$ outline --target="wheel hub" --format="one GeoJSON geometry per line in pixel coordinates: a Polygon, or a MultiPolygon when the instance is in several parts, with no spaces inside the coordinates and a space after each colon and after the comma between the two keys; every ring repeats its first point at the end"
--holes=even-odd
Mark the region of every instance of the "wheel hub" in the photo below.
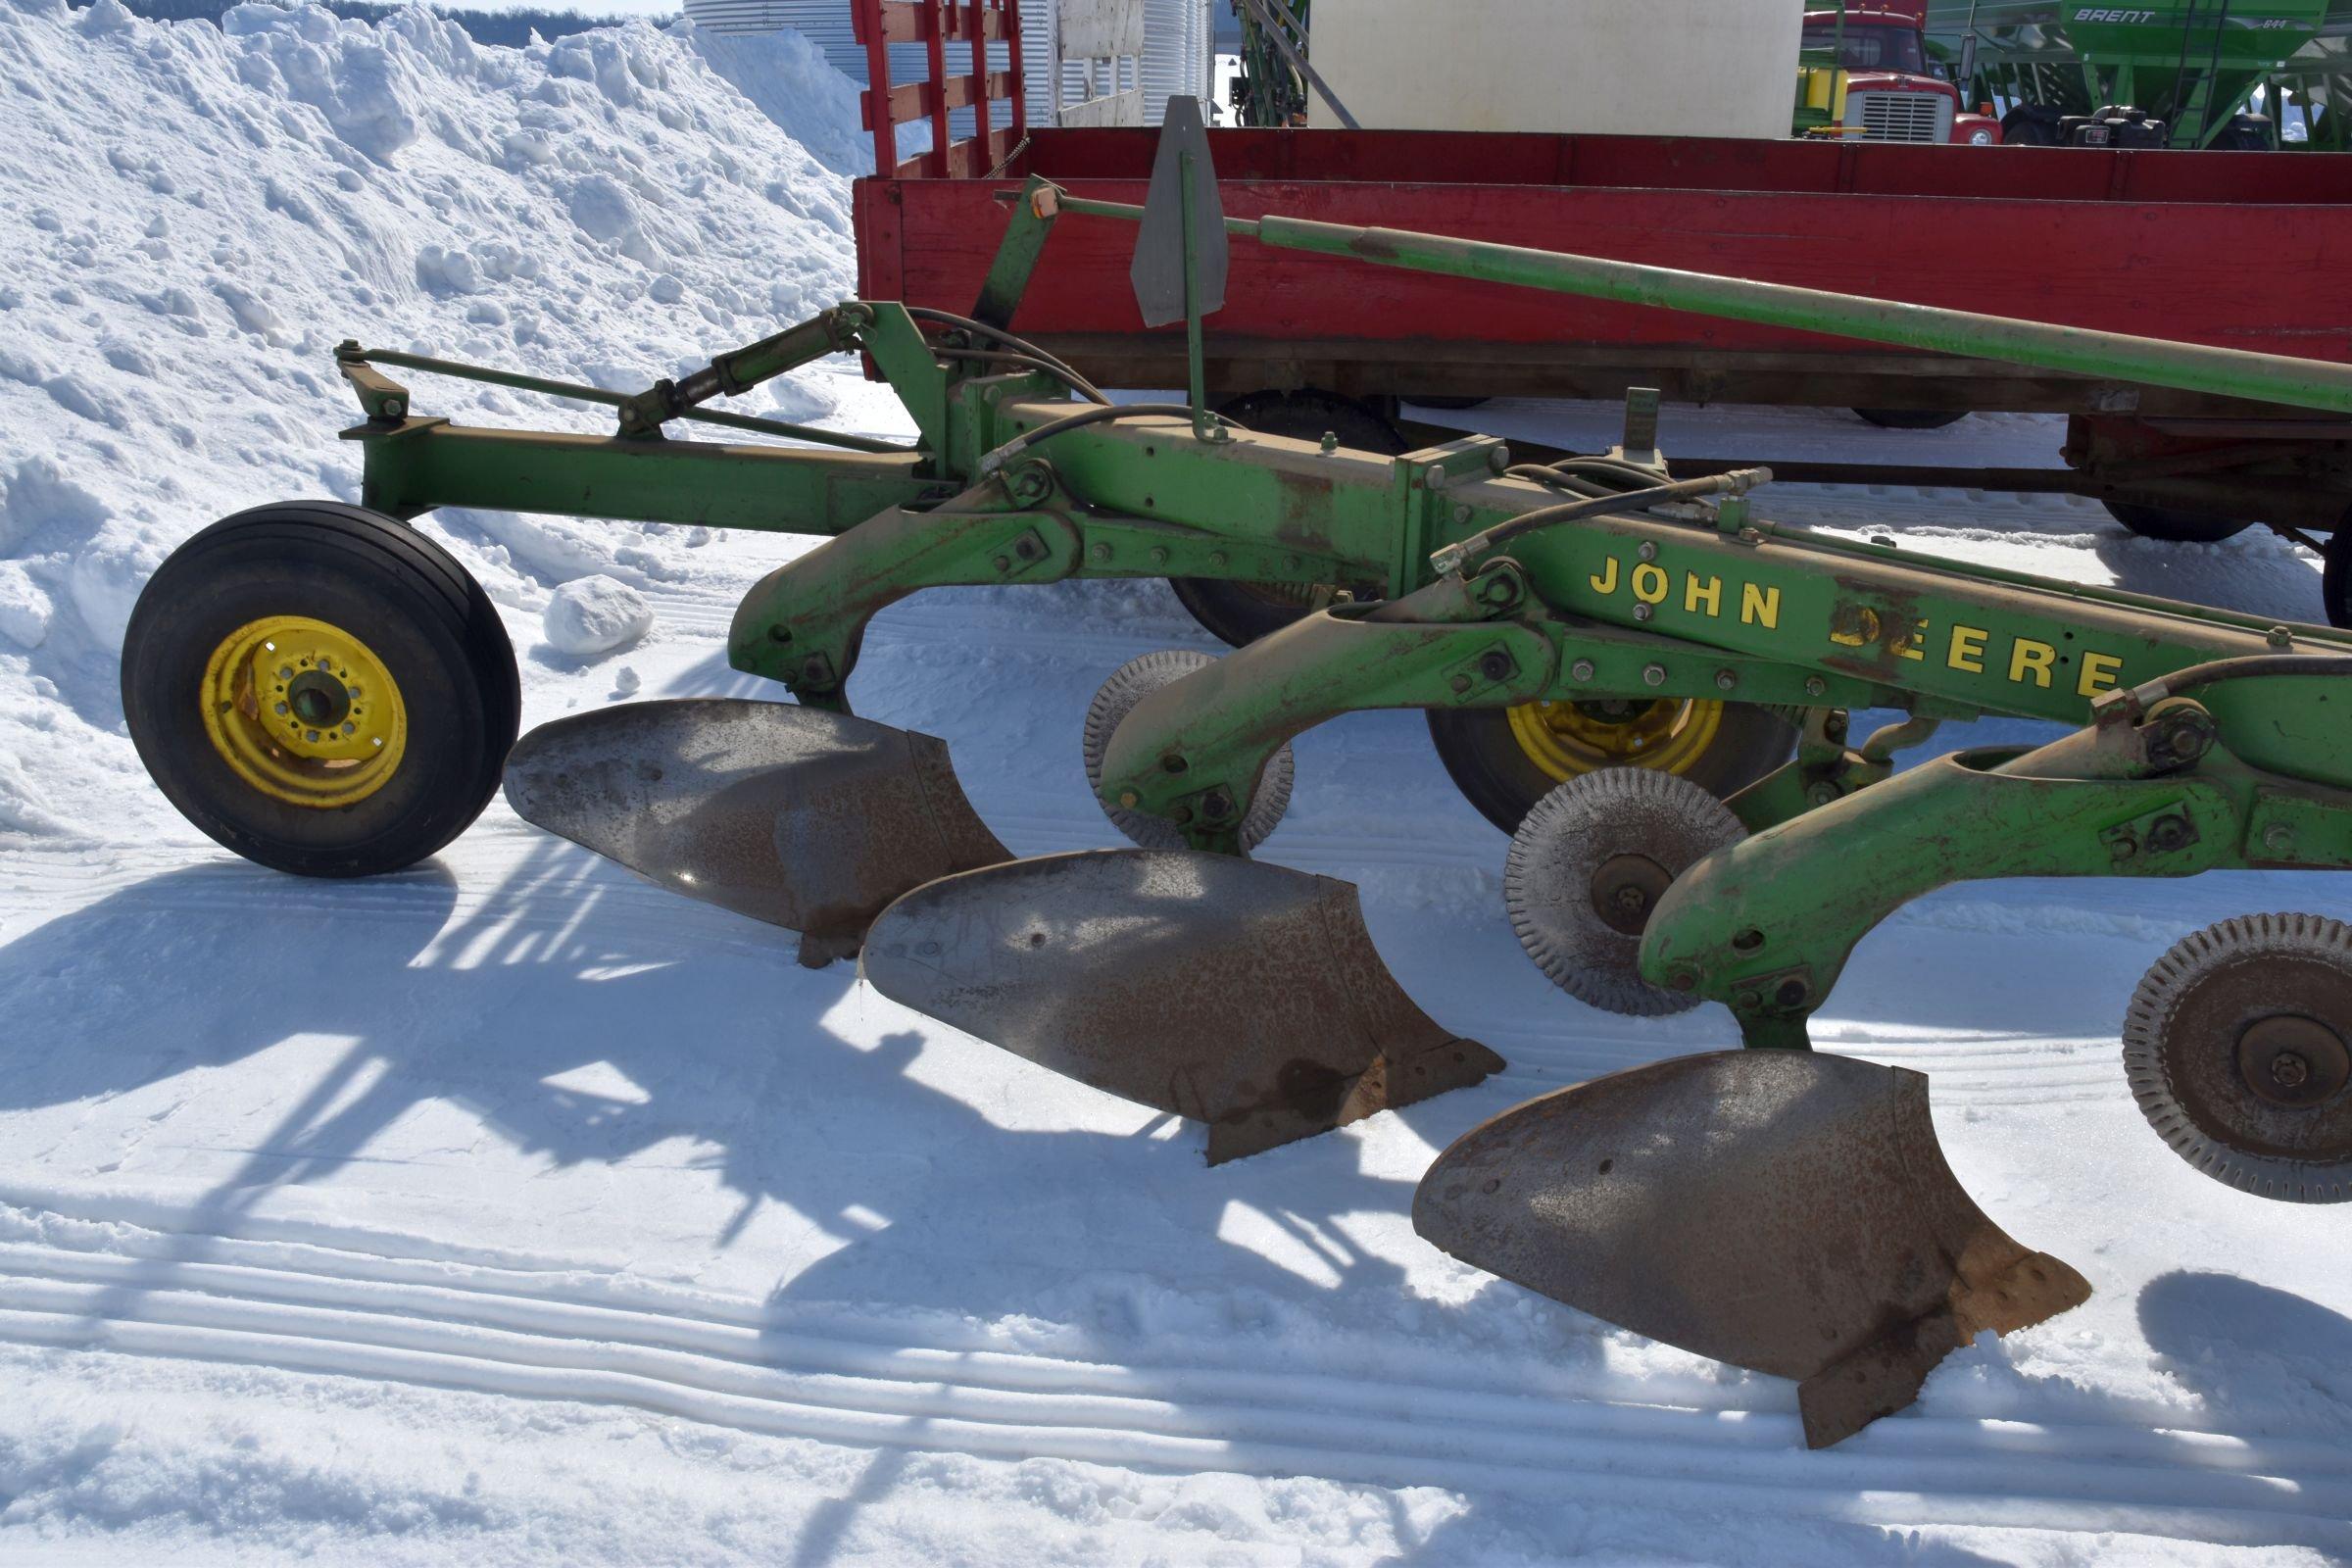
{"type": "Polygon", "coordinates": [[[244,782],[264,794],[292,806],[322,809],[348,806],[379,790],[398,768],[409,730],[402,694],[385,663],[365,641],[335,625],[306,616],[267,616],[239,627],[215,647],[202,679],[200,700],[205,730],[217,753],[244,782]]]}
{"type": "Polygon", "coordinates": [[[1592,900],[1594,912],[1612,929],[1630,936],[1640,936],[1645,931],[1650,912],[1673,881],[1673,874],[1651,858],[1635,852],[1612,856],[1595,872],[1592,882],[1592,900]]]}
{"type": "Polygon", "coordinates": [[[1607,699],[1528,703],[1507,710],[1513,735],[1528,759],[1548,777],[1563,782],[1605,767],[1635,765],[1680,775],[1701,757],[1715,739],[1723,721],[1724,704],[1711,701],[1607,699]]]}
{"type": "Polygon", "coordinates": [[[2352,1077],[2352,1053],[2339,1033],[2316,1019],[2297,1015],[2278,1015],[2254,1022],[2240,1034],[2236,1056],[2243,1080],[2254,1093],[2274,1104],[2296,1108],[2315,1106],[2334,1097],[2352,1077]]]}
{"type": "Polygon", "coordinates": [[[293,716],[312,728],[332,728],[346,722],[353,705],[350,688],[321,667],[302,670],[287,687],[287,701],[293,716]]]}

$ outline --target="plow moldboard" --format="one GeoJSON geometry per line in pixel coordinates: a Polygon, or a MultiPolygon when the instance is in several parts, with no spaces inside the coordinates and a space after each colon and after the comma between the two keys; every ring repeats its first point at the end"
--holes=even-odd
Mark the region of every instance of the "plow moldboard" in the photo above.
{"type": "Polygon", "coordinates": [[[1351,884],[1233,858],[1186,851],[1107,851],[1044,858],[947,878],[906,896],[874,921],[860,961],[862,974],[888,997],[1048,1068],[1123,1098],[1209,1123],[1209,1163],[1252,1153],[1479,1080],[1504,1063],[1484,1046],[1453,1036],[1420,1010],[1394,981],[1371,943],[1351,884]]]}
{"type": "Polygon", "coordinates": [[[1010,858],[970,807],[956,777],[943,740],[863,719],[786,704],[711,698],[627,704],[554,720],[523,735],[507,762],[506,795],[516,813],[674,890],[802,933],[804,962],[853,954],[871,917],[900,894],[940,876],[1010,858]]]}
{"type": "Polygon", "coordinates": [[[1617,1073],[1527,1102],[1466,1133],[1434,1163],[1415,1194],[1414,1228],[1435,1246],[1476,1266],[1645,1336],[1738,1365],[1798,1380],[1807,1444],[1823,1446],[1908,1403],[1941,1358],[1984,1329],[2007,1334],[2086,1300],[2090,1287],[2066,1263],[2019,1246],[1979,1209],[1949,1170],[1934,1132],[1925,1075],[1828,1054],[1755,1049],[1683,1056],[1617,1073]]]}

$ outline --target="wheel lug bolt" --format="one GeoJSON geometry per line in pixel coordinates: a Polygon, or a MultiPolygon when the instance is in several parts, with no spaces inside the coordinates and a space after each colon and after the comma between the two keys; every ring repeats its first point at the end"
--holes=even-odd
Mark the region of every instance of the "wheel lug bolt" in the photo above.
{"type": "Polygon", "coordinates": [[[2310,1074],[2309,1064],[2304,1057],[2294,1052],[2282,1052],[2273,1059],[2270,1070],[2274,1081],[2281,1087],[2290,1090],[2299,1088],[2308,1081],[2310,1074]]]}

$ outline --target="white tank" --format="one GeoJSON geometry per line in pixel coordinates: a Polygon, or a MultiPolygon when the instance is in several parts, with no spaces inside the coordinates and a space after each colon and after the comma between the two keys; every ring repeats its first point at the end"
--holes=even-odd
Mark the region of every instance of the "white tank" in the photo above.
{"type": "MultiPolygon", "coordinates": [[[[1803,6],[1788,0],[1313,0],[1308,59],[1365,128],[1497,130],[1788,138],[1803,6]]],[[[1334,129],[1342,123],[1320,96],[1310,91],[1309,126],[1334,129]]]]}

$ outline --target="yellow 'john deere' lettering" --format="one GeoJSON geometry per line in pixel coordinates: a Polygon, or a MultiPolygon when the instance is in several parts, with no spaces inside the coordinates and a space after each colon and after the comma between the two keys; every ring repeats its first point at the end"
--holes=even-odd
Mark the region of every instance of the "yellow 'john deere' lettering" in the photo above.
{"type": "Polygon", "coordinates": [[[1986,630],[1956,624],[1951,628],[1946,662],[1951,669],[1981,674],[1984,670],[1983,655],[1989,636],[1986,630]]]}
{"type": "MultiPolygon", "coordinates": [[[[1832,644],[1851,648],[1882,647],[1894,658],[1923,662],[1931,659],[1931,640],[1937,641],[1945,667],[1968,674],[2003,677],[2011,684],[2063,689],[2062,668],[2072,661],[2054,643],[2012,634],[1996,649],[1992,630],[1954,622],[1936,639],[1932,618],[1846,602],[1838,605],[1827,635],[1832,644]]],[[[1674,601],[1685,614],[1722,620],[1730,612],[1724,576],[1683,570],[1678,602],[1674,569],[1650,561],[1630,562],[1611,554],[1588,577],[1592,593],[1607,598],[1626,590],[1642,606],[1665,606],[1674,601]]],[[[1785,596],[1781,587],[1736,578],[1740,624],[1779,631],[1785,596]]],[[[2090,698],[2117,686],[2124,660],[2107,654],[2082,652],[2075,686],[2078,696],[2090,698]]]]}
{"type": "Polygon", "coordinates": [[[2122,667],[2122,659],[2094,653],[2083,653],[2081,662],[2078,695],[2088,698],[2114,688],[2117,684],[2115,677],[2122,667]]]}

